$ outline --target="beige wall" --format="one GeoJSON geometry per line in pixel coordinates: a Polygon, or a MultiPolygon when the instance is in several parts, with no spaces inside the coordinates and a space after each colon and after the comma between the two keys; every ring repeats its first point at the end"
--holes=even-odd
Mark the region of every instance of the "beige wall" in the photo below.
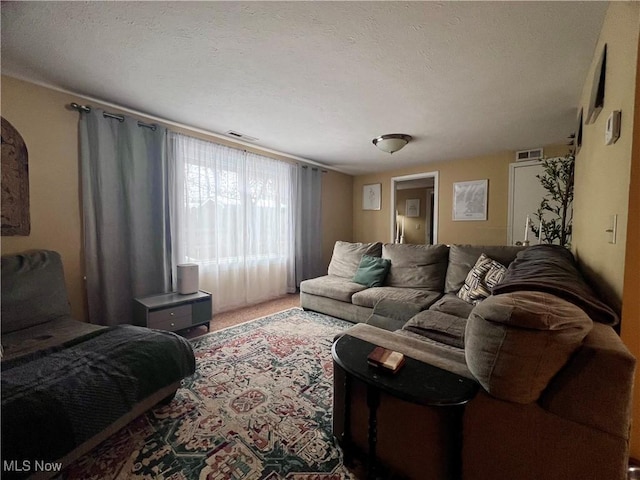
{"type": "MultiPolygon", "coordinates": [[[[423,166],[385,172],[381,174],[357,176],[354,180],[353,200],[354,212],[354,241],[370,242],[375,241],[391,242],[391,223],[390,188],[392,177],[437,171],[439,175],[438,237],[436,242],[441,244],[462,243],[492,245],[504,245],[507,241],[508,186],[509,164],[515,162],[515,151],[503,151],[495,154],[452,161],[427,163],[423,166]],[[488,179],[488,213],[486,221],[452,221],[453,193],[453,182],[488,179]],[[362,211],[362,188],[364,184],[382,183],[382,207],[380,211],[362,211]]],[[[551,157],[565,154],[569,149],[565,146],[545,146],[544,154],[551,157]]]]}
{"type": "MultiPolygon", "coordinates": [[[[580,101],[580,107],[587,108],[595,64],[606,42],[607,48],[606,85],[604,107],[594,123],[583,127],[583,145],[576,158],[574,213],[573,249],[582,269],[609,304],[622,311],[621,337],[633,354],[640,359],[640,315],[637,300],[640,292],[638,272],[640,268],[638,253],[640,216],[639,194],[640,184],[640,114],[638,104],[640,88],[637,84],[640,22],[640,3],[624,3],[612,2],[608,10],[594,54],[591,68],[585,82],[580,101]],[[605,146],[604,141],[605,123],[612,110],[622,110],[621,135],[615,145],[605,146]],[[610,244],[605,231],[609,226],[610,214],[618,214],[617,244],[610,244]]],[[[640,375],[637,368],[630,455],[640,459],[640,375]]]]}
{"type": "Polygon", "coordinates": [[[1,88],[1,115],[16,128],[23,138],[28,149],[31,228],[31,234],[26,237],[1,237],[2,254],[32,249],[48,249],[57,251],[61,254],[65,269],[65,276],[73,315],[79,319],[85,319],[85,306],[82,277],[81,230],[79,198],[78,131],[78,113],[64,108],[66,104],[79,99],[3,76],[1,88]]]}
{"type": "MultiPolygon", "coordinates": [[[[27,146],[29,158],[31,233],[28,237],[1,237],[2,253],[11,253],[31,249],[44,248],[58,251],[62,256],[73,316],[86,320],[86,311],[83,279],[78,150],[78,112],[65,108],[70,102],[87,103],[114,112],[122,112],[116,108],[85,101],[80,97],[60,92],[2,75],[1,96],[1,113],[21,134],[27,146]]],[[[352,219],[350,209],[345,210],[343,205],[350,205],[352,196],[352,176],[330,171],[323,178],[323,252],[327,265],[333,243],[337,240],[351,240],[352,230],[352,219]],[[335,211],[344,212],[339,216],[331,216],[335,211]]],[[[221,140],[196,131],[167,125],[172,130],[232,146],[239,146],[231,141],[221,140]]],[[[238,147],[286,160],[287,158],[244,146],[238,147]]]]}
{"type": "Polygon", "coordinates": [[[323,178],[322,199],[323,256],[324,264],[328,267],[332,254],[334,245],[337,240],[348,241],[353,241],[353,211],[351,207],[353,192],[353,177],[332,171],[328,171],[323,178]]]}
{"type": "MultiPolygon", "coordinates": [[[[640,296],[640,248],[637,248],[640,244],[640,38],[638,44],[638,59],[636,73],[635,103],[631,168],[630,177],[630,187],[625,260],[625,265],[621,335],[623,340],[635,356],[640,360],[640,296]]],[[[633,411],[633,425],[631,439],[631,455],[640,460],[640,367],[637,367],[635,375],[635,383],[633,411]]]]}
{"type": "Polygon", "coordinates": [[[591,84],[596,62],[606,42],[607,46],[606,85],[604,107],[594,123],[583,126],[583,141],[582,148],[576,157],[573,236],[572,248],[584,272],[599,289],[606,301],[620,312],[623,288],[628,212],[629,186],[633,128],[636,64],[633,60],[637,58],[640,11],[640,3],[612,2],[607,12],[590,71],[585,82],[579,106],[587,109],[591,92],[591,84]],[[622,110],[621,134],[617,143],[608,146],[604,144],[605,123],[612,110],[622,110]],[[608,243],[609,216],[617,213],[617,244],[608,243]]]}

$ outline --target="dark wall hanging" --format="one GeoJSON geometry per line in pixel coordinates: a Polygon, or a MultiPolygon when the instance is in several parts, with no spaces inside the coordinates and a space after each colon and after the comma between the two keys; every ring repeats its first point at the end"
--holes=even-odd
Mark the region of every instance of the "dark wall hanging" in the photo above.
{"type": "Polygon", "coordinates": [[[28,160],[28,152],[24,141],[19,133],[5,118],[1,118],[1,236],[29,236],[30,230],[28,160]]]}
{"type": "Polygon", "coordinates": [[[604,105],[606,80],[607,43],[605,44],[602,51],[595,68],[586,120],[585,124],[590,124],[594,123],[604,105]]]}

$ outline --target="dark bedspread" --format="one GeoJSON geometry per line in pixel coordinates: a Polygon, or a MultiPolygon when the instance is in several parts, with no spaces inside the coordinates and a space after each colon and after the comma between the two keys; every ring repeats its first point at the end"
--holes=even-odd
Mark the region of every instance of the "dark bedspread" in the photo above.
{"type": "Polygon", "coordinates": [[[578,268],[572,253],[564,247],[553,245],[535,245],[520,251],[515,259],[510,265],[502,282],[492,289],[494,295],[523,290],[540,291],[550,293],[570,302],[583,309],[592,320],[611,325],[616,325],[619,321],[617,314],[608,306],[600,300],[584,279],[578,268]]]}
{"type": "Polygon", "coordinates": [[[94,332],[66,344],[2,363],[1,387],[2,409],[2,457],[3,461],[41,460],[52,461],[60,458],[131,410],[133,406],[160,389],[180,380],[195,371],[195,359],[190,343],[176,334],[127,325],[123,325],[94,332]]]}

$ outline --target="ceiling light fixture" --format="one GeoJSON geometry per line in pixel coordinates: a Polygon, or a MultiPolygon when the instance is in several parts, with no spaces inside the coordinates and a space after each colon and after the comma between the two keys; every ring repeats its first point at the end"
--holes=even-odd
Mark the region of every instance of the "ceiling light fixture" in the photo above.
{"type": "Polygon", "coordinates": [[[408,142],[412,140],[412,136],[405,134],[386,134],[373,139],[372,143],[381,150],[390,154],[391,154],[403,148],[408,142]]]}

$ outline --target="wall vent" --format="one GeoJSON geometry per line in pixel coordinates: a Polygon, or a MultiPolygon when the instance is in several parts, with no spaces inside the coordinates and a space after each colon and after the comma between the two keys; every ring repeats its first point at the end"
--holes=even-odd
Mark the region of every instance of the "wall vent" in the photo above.
{"type": "Polygon", "coordinates": [[[539,160],[543,158],[543,148],[535,148],[537,149],[525,150],[516,152],[516,161],[520,161],[539,160]]]}
{"type": "Polygon", "coordinates": [[[239,139],[246,141],[253,142],[257,141],[259,139],[255,137],[254,137],[231,130],[230,130],[226,132],[226,135],[239,139]]]}

